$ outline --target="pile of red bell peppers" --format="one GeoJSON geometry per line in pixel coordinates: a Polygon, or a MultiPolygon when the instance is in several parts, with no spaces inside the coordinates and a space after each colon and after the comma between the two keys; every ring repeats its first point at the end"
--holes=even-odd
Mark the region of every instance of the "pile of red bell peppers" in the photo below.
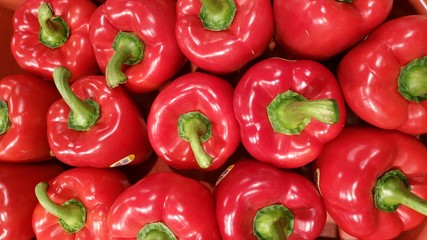
{"type": "Polygon", "coordinates": [[[423,0],[340,0],[333,1],[279,0],[29,0],[0,1],[0,7],[8,19],[2,19],[2,35],[7,35],[9,40],[1,46],[4,65],[0,73],[0,239],[100,239],[155,239],[258,240],[312,239],[421,239],[427,235],[427,168],[427,2],[423,0]]]}

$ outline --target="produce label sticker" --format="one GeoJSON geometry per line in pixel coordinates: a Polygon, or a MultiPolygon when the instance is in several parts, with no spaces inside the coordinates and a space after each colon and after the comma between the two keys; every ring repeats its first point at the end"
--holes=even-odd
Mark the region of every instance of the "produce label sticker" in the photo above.
{"type": "Polygon", "coordinates": [[[231,171],[234,166],[235,165],[231,165],[225,169],[218,178],[215,184],[215,186],[218,185],[221,180],[231,171]]]}
{"type": "Polygon", "coordinates": [[[317,186],[318,192],[319,190],[320,195],[322,195],[321,191],[320,190],[320,170],[318,167],[315,171],[314,175],[314,179],[317,186]]]}
{"type": "Polygon", "coordinates": [[[133,154],[131,154],[127,156],[114,163],[109,166],[112,167],[117,167],[126,165],[130,163],[135,159],[135,155],[133,154]]]}

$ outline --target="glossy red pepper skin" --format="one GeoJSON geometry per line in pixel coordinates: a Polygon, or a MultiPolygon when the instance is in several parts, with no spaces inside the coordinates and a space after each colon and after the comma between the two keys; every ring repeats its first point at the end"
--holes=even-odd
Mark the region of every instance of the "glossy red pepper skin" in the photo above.
{"type": "Polygon", "coordinates": [[[29,164],[20,164],[4,163],[0,164],[0,172],[1,198],[0,213],[2,217],[0,221],[1,226],[0,231],[1,238],[7,240],[26,240],[34,238],[34,232],[31,225],[33,210],[37,203],[37,199],[34,195],[34,188],[39,181],[47,181],[55,177],[64,170],[62,166],[56,163],[51,162],[47,163],[29,164]]]}
{"type": "Polygon", "coordinates": [[[404,66],[416,59],[427,56],[427,34],[425,30],[427,26],[427,16],[421,15],[412,15],[394,19],[385,23],[370,34],[366,40],[346,54],[340,62],[338,68],[338,78],[347,103],[358,116],[367,122],[378,127],[388,129],[395,129],[412,134],[427,133],[427,101],[414,102],[407,99],[399,92],[398,80],[404,66]]]}
{"type": "Polygon", "coordinates": [[[0,161],[5,162],[30,162],[43,161],[51,159],[49,146],[46,132],[47,128],[46,119],[46,115],[51,104],[61,98],[53,84],[37,76],[26,74],[14,74],[5,77],[0,80],[0,102],[4,102],[7,106],[7,115],[2,115],[2,123],[8,122],[9,126],[3,134],[0,134],[0,161]]]}
{"type": "Polygon", "coordinates": [[[213,170],[218,168],[223,165],[234,152],[240,144],[240,139],[239,126],[234,116],[233,103],[233,97],[234,89],[230,83],[223,79],[207,73],[194,72],[183,75],[169,83],[157,96],[152,105],[147,121],[148,134],[151,145],[160,158],[161,158],[171,166],[178,169],[196,169],[213,170]],[[203,168],[199,165],[192,147],[190,143],[182,138],[179,133],[179,129],[180,117],[190,112],[200,112],[210,121],[212,134],[209,139],[201,143],[202,147],[207,154],[212,157],[210,165],[203,168]]]}
{"type": "MultiPolygon", "coordinates": [[[[270,58],[257,63],[246,72],[237,84],[234,95],[234,110],[240,126],[241,140],[246,149],[255,159],[285,168],[293,168],[300,167],[314,160],[322,150],[323,144],[333,139],[340,134],[345,124],[346,114],[343,96],[336,80],[332,73],[325,67],[319,63],[309,60],[290,61],[279,58],[270,58]],[[266,107],[279,95],[290,90],[299,94],[310,100],[332,99],[336,101],[337,106],[336,113],[339,117],[337,122],[333,124],[327,124],[314,119],[298,134],[284,134],[274,131],[266,107]]],[[[313,111],[321,110],[319,108],[313,111]]]]}
{"type": "Polygon", "coordinates": [[[99,105],[100,116],[93,126],[85,131],[79,131],[69,128],[69,124],[70,106],[62,99],[53,103],[49,109],[47,117],[47,127],[48,139],[52,152],[56,158],[69,165],[77,167],[117,167],[125,165],[134,165],[142,162],[149,158],[152,152],[148,139],[146,123],[135,104],[130,98],[124,88],[120,87],[112,89],[107,86],[104,76],[93,75],[81,78],[75,81],[70,87],[72,91],[79,99],[83,101],[91,99],[99,105]]]}
{"type": "Polygon", "coordinates": [[[177,239],[221,239],[215,215],[215,205],[213,196],[210,190],[205,186],[196,180],[171,172],[150,173],[118,196],[112,206],[108,216],[108,224],[112,237],[131,239],[135,239],[139,231],[145,226],[152,223],[162,222],[171,230],[177,239]]]}
{"type": "Polygon", "coordinates": [[[105,74],[108,63],[114,54],[113,43],[116,36],[119,32],[132,32],[144,43],[145,49],[142,58],[140,62],[132,66],[124,65],[123,70],[127,78],[124,85],[133,92],[142,93],[150,92],[156,90],[162,86],[174,76],[181,68],[185,64],[186,59],[179,48],[175,36],[176,13],[175,10],[176,1],[172,0],[145,0],[141,1],[137,0],[128,0],[125,2],[116,0],[106,2],[97,9],[93,15],[91,22],[90,33],[90,38],[94,48],[99,67],[105,74]]]}
{"type": "Polygon", "coordinates": [[[427,189],[426,174],[427,162],[425,158],[427,151],[426,147],[415,137],[393,130],[387,130],[371,127],[362,127],[346,127],[340,136],[326,144],[321,154],[316,162],[317,166],[317,182],[328,212],[341,229],[352,236],[362,239],[392,239],[398,236],[401,232],[414,228],[424,220],[425,216],[405,206],[401,205],[396,211],[388,212],[377,209],[374,198],[373,189],[378,178],[388,171],[394,169],[400,169],[406,176],[412,192],[422,198],[427,200],[427,189]]]}
{"type": "Polygon", "coordinates": [[[71,1],[67,0],[27,0],[22,2],[15,11],[14,15],[13,24],[14,32],[12,36],[11,45],[12,52],[16,60],[20,67],[29,72],[47,79],[52,80],[52,73],[57,66],[63,66],[69,68],[73,75],[71,81],[87,75],[96,74],[100,72],[95,57],[94,51],[91,43],[89,39],[89,23],[92,13],[96,10],[96,6],[91,0],[75,0],[71,1]],[[38,9],[42,3],[48,3],[54,12],[54,16],[62,18],[68,24],[69,30],[69,36],[66,42],[61,46],[54,48],[46,47],[39,39],[40,25],[38,19],[38,9]]]}
{"type": "Polygon", "coordinates": [[[116,197],[130,186],[130,184],[125,174],[116,169],[108,169],[88,168],[83,167],[79,168],[72,168],[60,174],[48,182],[47,196],[55,203],[60,205],[71,199],[74,199],[81,202],[86,210],[86,218],[83,228],[76,232],[71,234],[63,229],[58,222],[58,218],[47,211],[39,202],[34,209],[33,218],[33,228],[36,235],[37,239],[89,239],[100,240],[105,239],[109,239],[109,234],[107,224],[107,220],[108,212],[116,197]]]}
{"type": "Polygon", "coordinates": [[[372,30],[386,19],[392,8],[393,0],[353,0],[352,2],[338,1],[304,1],[294,0],[290,1],[282,0],[273,0],[273,7],[276,27],[275,42],[291,57],[308,59],[323,60],[328,59],[348,49],[361,40],[372,30]]]}
{"type": "MultiPolygon", "coordinates": [[[[293,229],[286,239],[314,239],[319,236],[323,229],[326,221],[326,211],[319,193],[313,183],[303,176],[291,171],[278,168],[268,164],[260,162],[250,158],[246,158],[238,161],[229,167],[219,179],[214,189],[218,221],[223,239],[257,239],[254,234],[253,224],[256,213],[261,209],[271,205],[280,204],[286,207],[294,216],[293,229]]],[[[281,231],[285,228],[282,226],[281,231]]]]}
{"type": "Polygon", "coordinates": [[[274,24],[273,13],[271,1],[267,0],[258,0],[244,1],[240,0],[234,1],[237,9],[234,19],[230,25],[226,30],[218,31],[213,31],[205,28],[199,15],[202,5],[201,1],[187,0],[179,0],[177,3],[177,13],[176,36],[179,45],[182,51],[188,59],[198,67],[213,73],[220,74],[230,73],[239,70],[252,60],[260,56],[267,48],[273,38],[274,24]]]}

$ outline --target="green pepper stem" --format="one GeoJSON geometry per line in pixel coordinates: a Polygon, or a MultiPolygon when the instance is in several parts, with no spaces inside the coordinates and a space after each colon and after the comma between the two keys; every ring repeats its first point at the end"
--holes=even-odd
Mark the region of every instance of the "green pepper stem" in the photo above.
{"type": "Polygon", "coordinates": [[[70,233],[74,233],[78,231],[84,227],[86,220],[86,209],[81,202],[74,199],[68,201],[61,205],[59,205],[52,201],[47,194],[48,184],[45,182],[41,182],[36,185],[35,190],[35,194],[39,202],[44,209],[51,214],[59,218],[59,223],[66,231],[70,233]]]}
{"type": "Polygon", "coordinates": [[[113,55],[109,61],[106,68],[106,77],[107,83],[111,89],[127,81],[127,75],[122,71],[123,65],[134,65],[138,63],[142,60],[144,53],[145,49],[145,45],[143,43],[135,34],[127,32],[119,32],[116,36],[112,47],[115,51],[113,55]]]}
{"type": "Polygon", "coordinates": [[[46,46],[50,48],[56,48],[62,46],[68,39],[70,34],[70,30],[68,24],[62,19],[64,18],[54,16],[53,10],[49,4],[44,2],[38,7],[38,20],[40,27],[39,38],[42,43],[46,46]]]}
{"type": "Polygon", "coordinates": [[[63,67],[57,67],[53,73],[54,82],[63,99],[71,109],[68,121],[70,128],[79,131],[86,131],[95,124],[98,119],[100,115],[99,111],[99,106],[97,103],[90,99],[83,101],[76,96],[72,91],[69,85],[69,81],[71,78],[71,72],[67,68],[63,67]]]}
{"type": "Polygon", "coordinates": [[[7,102],[0,100],[0,135],[6,133],[9,128],[11,124],[9,117],[9,114],[7,102]]]}
{"type": "Polygon", "coordinates": [[[427,56],[413,60],[402,68],[398,78],[398,90],[401,95],[405,98],[411,101],[418,102],[422,101],[427,99],[427,56]]]}
{"type": "Polygon", "coordinates": [[[159,222],[155,222],[153,223],[145,224],[142,229],[138,232],[137,239],[138,240],[175,240],[177,239],[173,232],[163,223],[159,222]]]}
{"type": "Polygon", "coordinates": [[[199,18],[200,18],[203,24],[205,29],[216,31],[222,31],[228,29],[233,21],[235,16],[237,7],[234,0],[200,0],[202,4],[199,14],[199,18]]]}
{"type": "Polygon", "coordinates": [[[273,204],[275,205],[270,205],[258,210],[254,218],[253,225],[254,235],[259,239],[285,240],[293,232],[294,216],[287,207],[281,204],[273,204]]]}
{"type": "Polygon", "coordinates": [[[200,138],[200,134],[199,133],[200,129],[206,128],[199,122],[194,120],[194,124],[188,124],[186,131],[188,135],[190,145],[193,152],[200,167],[203,168],[208,168],[212,163],[213,158],[205,152],[201,143],[200,138]]]}
{"type": "Polygon", "coordinates": [[[267,107],[267,113],[271,124],[275,132],[289,135],[296,134],[300,134],[311,121],[312,117],[313,118],[323,123],[332,124],[339,122],[339,112],[337,102],[333,99],[307,100],[301,95],[289,90],[283,93],[277,95],[267,107]]]}
{"type": "Polygon", "coordinates": [[[386,173],[381,177],[377,181],[374,191],[374,197],[376,205],[379,209],[389,212],[395,211],[401,204],[406,206],[424,215],[427,215],[427,201],[421,198],[410,191],[410,186],[405,175],[399,170],[393,170],[386,173]]]}
{"type": "Polygon", "coordinates": [[[212,163],[213,157],[206,153],[201,143],[208,140],[212,136],[211,123],[208,118],[201,113],[196,111],[197,112],[191,112],[180,115],[178,122],[178,132],[180,137],[189,142],[194,155],[198,164],[200,168],[205,169],[209,167],[212,163]]]}

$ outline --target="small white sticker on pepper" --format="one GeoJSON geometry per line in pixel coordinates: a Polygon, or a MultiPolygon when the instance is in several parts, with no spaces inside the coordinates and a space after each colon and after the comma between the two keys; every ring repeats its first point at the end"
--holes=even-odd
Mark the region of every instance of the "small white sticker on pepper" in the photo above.
{"type": "Polygon", "coordinates": [[[234,166],[235,165],[231,165],[227,167],[220,175],[217,180],[215,184],[215,186],[219,184],[220,181],[231,171],[234,166]]]}
{"type": "Polygon", "coordinates": [[[320,170],[321,169],[317,168],[314,173],[314,179],[318,190],[320,194],[321,196],[322,194],[320,188],[320,170]]]}
{"type": "Polygon", "coordinates": [[[118,167],[126,165],[130,163],[135,159],[135,155],[133,154],[131,154],[127,156],[114,163],[109,166],[112,167],[118,167]]]}

